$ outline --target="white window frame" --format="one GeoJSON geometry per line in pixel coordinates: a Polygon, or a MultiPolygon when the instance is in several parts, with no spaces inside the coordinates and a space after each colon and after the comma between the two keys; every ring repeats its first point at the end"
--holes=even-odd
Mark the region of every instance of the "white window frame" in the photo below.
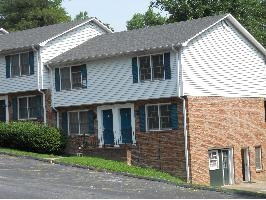
{"type": "MultiPolygon", "coordinates": [[[[72,135],[73,136],[77,135],[78,136],[83,135],[85,134],[81,134],[80,131],[80,112],[87,112],[90,110],[72,110],[74,111],[69,111],[67,112],[68,122],[68,135],[71,136],[72,135]],[[78,117],[79,129],[79,133],[77,134],[71,134],[70,131],[70,119],[69,121],[70,117],[70,114],[68,113],[76,113],[74,112],[78,112],[78,117]]],[[[85,135],[91,135],[87,133],[86,133],[85,135]]]]}
{"type": "MultiPolygon", "coordinates": [[[[60,84],[60,91],[69,91],[67,90],[69,89],[62,89],[62,82],[61,69],[66,68],[70,68],[69,73],[70,71],[70,88],[69,90],[77,90],[84,89],[82,88],[83,82],[82,72],[81,75],[81,87],[79,88],[73,88],[72,79],[72,67],[76,67],[74,66],[63,66],[65,67],[61,67],[59,68],[60,84]]],[[[76,65],[79,66],[81,65],[76,65]]]]}
{"type": "Polygon", "coordinates": [[[260,146],[256,146],[255,149],[255,165],[256,171],[261,171],[263,167],[262,166],[262,147],[260,146]],[[260,154],[259,157],[260,164],[260,168],[257,168],[256,157],[257,159],[256,153],[256,149],[259,149],[260,154]]]}
{"type": "Polygon", "coordinates": [[[215,170],[219,169],[219,154],[218,150],[209,150],[208,153],[209,166],[209,170],[215,170]],[[211,154],[212,156],[212,153],[216,153],[217,158],[215,159],[210,157],[211,154]],[[216,166],[211,166],[211,161],[216,161],[216,166]]]}
{"type": "Polygon", "coordinates": [[[160,119],[161,115],[161,111],[160,106],[163,105],[171,105],[171,103],[160,103],[158,104],[146,104],[145,107],[145,116],[146,130],[149,131],[159,131],[172,130],[172,128],[167,128],[161,129],[161,121],[160,119]],[[158,106],[158,110],[159,124],[159,129],[149,129],[148,124],[148,107],[150,106],[158,106]]]}
{"type": "Polygon", "coordinates": [[[30,118],[29,115],[29,98],[33,97],[37,97],[37,95],[32,95],[28,96],[21,96],[17,98],[18,115],[18,120],[22,120],[20,121],[27,120],[36,120],[37,118],[38,117],[32,118],[30,118]],[[27,118],[20,118],[20,110],[19,103],[19,99],[24,99],[22,98],[27,98],[27,118]]]}
{"type": "Polygon", "coordinates": [[[163,74],[164,72],[163,78],[159,79],[154,79],[153,74],[153,67],[152,56],[161,55],[163,56],[163,67],[165,64],[164,53],[157,53],[153,54],[150,54],[138,56],[137,59],[138,70],[139,82],[140,82],[154,81],[165,80],[165,70],[164,70],[163,74]],[[149,80],[141,80],[140,64],[140,59],[138,58],[146,57],[149,56],[150,58],[150,63],[151,75],[151,79],[149,80]]]}
{"type": "Polygon", "coordinates": [[[23,54],[27,53],[28,54],[28,58],[29,60],[29,55],[30,51],[25,51],[27,52],[22,52],[13,54],[9,54],[10,58],[10,67],[9,65],[10,69],[10,77],[13,78],[25,76],[27,76],[31,75],[30,72],[30,62],[28,67],[29,69],[29,74],[23,74],[22,76],[21,72],[22,74],[21,62],[21,58],[20,60],[21,54],[23,54]],[[16,56],[14,55],[19,55],[19,75],[17,76],[13,76],[12,71],[12,56],[16,56]]]}

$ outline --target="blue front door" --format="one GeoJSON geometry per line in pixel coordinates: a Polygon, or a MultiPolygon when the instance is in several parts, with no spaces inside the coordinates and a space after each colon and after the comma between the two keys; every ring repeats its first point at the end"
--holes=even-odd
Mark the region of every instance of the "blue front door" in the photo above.
{"type": "Polygon", "coordinates": [[[113,116],[112,109],[108,110],[104,110],[102,111],[103,115],[103,134],[104,144],[114,144],[114,140],[113,123],[113,116]]]}
{"type": "Polygon", "coordinates": [[[122,108],[121,110],[120,108],[121,124],[121,131],[122,139],[122,143],[128,144],[132,144],[132,134],[131,117],[131,108],[122,108]]]}
{"type": "Polygon", "coordinates": [[[0,100],[0,121],[5,122],[6,120],[6,109],[5,100],[0,100]]]}

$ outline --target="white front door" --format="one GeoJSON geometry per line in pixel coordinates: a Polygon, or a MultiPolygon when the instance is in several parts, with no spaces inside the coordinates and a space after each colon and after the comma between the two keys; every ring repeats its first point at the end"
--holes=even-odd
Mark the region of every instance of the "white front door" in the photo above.
{"type": "Polygon", "coordinates": [[[97,107],[98,130],[98,136],[100,143],[100,148],[104,145],[110,145],[119,146],[120,144],[129,143],[129,141],[134,144],[136,143],[135,136],[135,127],[134,108],[134,104],[114,104],[116,105],[101,106],[97,107]],[[132,138],[129,138],[129,135],[128,130],[132,131],[131,132],[132,138]],[[112,116],[112,119],[108,117],[108,116],[112,116]],[[131,119],[131,123],[127,120],[131,119]],[[127,126],[131,128],[127,129],[127,126]],[[127,116],[130,115],[132,116],[127,116]]]}

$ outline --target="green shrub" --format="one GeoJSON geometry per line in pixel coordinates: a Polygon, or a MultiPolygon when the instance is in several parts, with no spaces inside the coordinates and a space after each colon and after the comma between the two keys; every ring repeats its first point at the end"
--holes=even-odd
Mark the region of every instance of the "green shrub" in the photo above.
{"type": "Polygon", "coordinates": [[[0,123],[0,146],[5,147],[15,148],[23,150],[41,153],[57,153],[61,152],[64,148],[66,143],[66,138],[64,134],[60,130],[56,128],[41,124],[42,123],[27,121],[16,121],[18,122],[0,123]]]}

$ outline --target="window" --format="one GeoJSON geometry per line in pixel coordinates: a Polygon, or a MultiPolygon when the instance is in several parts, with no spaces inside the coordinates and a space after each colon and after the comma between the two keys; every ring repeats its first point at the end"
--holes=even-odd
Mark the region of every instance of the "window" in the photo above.
{"type": "Polygon", "coordinates": [[[152,80],[157,80],[164,79],[164,55],[162,54],[157,54],[159,55],[155,55],[139,57],[139,67],[140,79],[141,81],[152,80]]]}
{"type": "Polygon", "coordinates": [[[210,151],[209,152],[209,170],[214,170],[219,169],[219,157],[218,150],[212,150],[210,151]]]}
{"type": "Polygon", "coordinates": [[[171,104],[160,104],[158,105],[148,105],[146,109],[147,109],[147,126],[148,130],[165,130],[170,129],[172,128],[171,119],[171,104]]]}
{"type": "Polygon", "coordinates": [[[40,113],[39,114],[40,108],[40,100],[39,102],[40,97],[38,96],[34,96],[30,97],[26,97],[18,98],[18,103],[19,119],[34,119],[38,118],[40,113]]]}
{"type": "Polygon", "coordinates": [[[29,52],[26,53],[24,53],[12,55],[10,57],[11,77],[15,77],[25,75],[29,75],[30,73],[29,53],[29,52]]]}
{"type": "MultiPolygon", "coordinates": [[[[77,89],[86,88],[87,86],[87,78],[86,65],[82,65],[80,66],[76,66],[60,68],[60,80],[61,90],[66,90],[77,89]]],[[[57,83],[57,80],[56,81],[57,83]]]]}
{"type": "Polygon", "coordinates": [[[259,147],[255,147],[255,158],[256,166],[256,170],[261,170],[262,168],[262,150],[260,146],[259,147]]]}
{"type": "Polygon", "coordinates": [[[89,132],[89,125],[88,112],[86,111],[82,111],[78,112],[69,112],[69,133],[70,135],[83,134],[88,134],[89,132]]]}

